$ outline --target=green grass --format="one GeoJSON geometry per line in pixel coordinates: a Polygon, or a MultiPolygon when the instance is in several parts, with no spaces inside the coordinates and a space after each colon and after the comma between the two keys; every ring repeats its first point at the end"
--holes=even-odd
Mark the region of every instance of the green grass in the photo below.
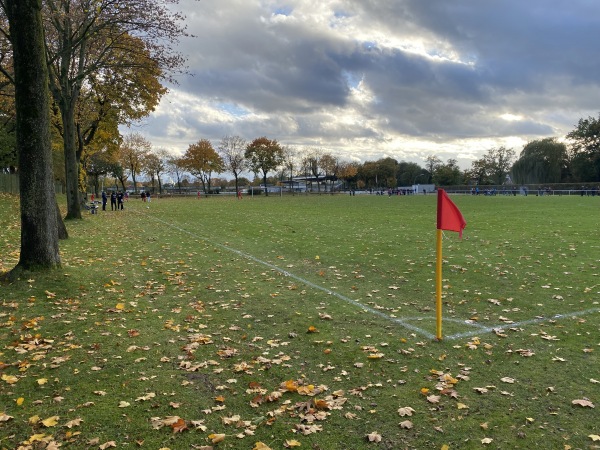
{"type": "MultiPolygon", "coordinates": [[[[97,448],[113,441],[118,448],[220,448],[253,449],[259,441],[276,450],[295,439],[308,449],[493,448],[599,448],[591,436],[600,435],[597,409],[572,404],[572,400],[587,400],[599,407],[600,302],[598,219],[600,197],[452,197],[468,222],[462,241],[455,233],[444,233],[444,340],[435,342],[435,196],[322,196],[190,199],[154,199],[150,205],[131,199],[123,212],[105,212],[68,224],[71,239],[61,242],[63,268],[0,287],[0,448],[44,448],[52,440],[67,448],[97,448]],[[412,416],[401,417],[398,410],[406,406],[415,410],[412,416]],[[57,425],[46,426],[40,421],[58,415],[57,425]],[[290,379],[300,386],[300,392],[284,388],[290,379]],[[174,416],[181,418],[178,429],[165,419],[174,416]],[[378,432],[381,442],[368,442],[367,435],[378,432]],[[226,434],[224,441],[212,444],[213,435],[226,434]]],[[[17,200],[0,196],[0,270],[9,270],[18,261],[19,237],[17,200]]]]}

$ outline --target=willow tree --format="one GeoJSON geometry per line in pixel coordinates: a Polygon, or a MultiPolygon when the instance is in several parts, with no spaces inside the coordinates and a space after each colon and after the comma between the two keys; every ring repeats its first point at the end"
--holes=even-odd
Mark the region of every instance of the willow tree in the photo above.
{"type": "Polygon", "coordinates": [[[179,0],[129,0],[125,1],[103,0],[44,0],[44,10],[48,66],[50,70],[50,86],[53,98],[60,111],[65,162],[67,205],[67,219],[81,218],[81,199],[79,181],[80,160],[82,155],[77,123],[77,105],[84,90],[96,81],[109,80],[113,77],[122,77],[123,86],[129,86],[127,77],[135,73],[156,73],[161,81],[173,81],[172,76],[183,68],[184,58],[173,50],[179,38],[186,35],[185,28],[182,24],[184,17],[170,8],[168,4],[177,4],[179,0]]]}
{"type": "Polygon", "coordinates": [[[45,56],[44,36],[41,13],[41,0],[0,0],[0,4],[9,21],[9,39],[12,44],[14,75],[16,122],[16,136],[20,181],[21,250],[18,265],[10,272],[9,277],[16,277],[22,270],[45,269],[60,266],[59,244],[52,162],[50,127],[50,111],[48,85],[48,75],[45,56]]]}

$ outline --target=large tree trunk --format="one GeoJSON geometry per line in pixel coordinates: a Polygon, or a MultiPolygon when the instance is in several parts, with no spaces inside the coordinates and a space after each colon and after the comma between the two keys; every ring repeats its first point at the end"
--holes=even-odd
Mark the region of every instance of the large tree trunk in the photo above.
{"type": "Polygon", "coordinates": [[[48,79],[41,11],[41,0],[7,0],[6,4],[14,55],[16,120],[16,132],[20,179],[21,245],[20,260],[9,276],[17,276],[22,270],[47,269],[60,266],[57,211],[52,165],[48,79]]]}
{"type": "Polygon", "coordinates": [[[64,132],[63,139],[65,166],[67,205],[67,212],[66,219],[82,219],[81,208],[82,199],[79,188],[79,176],[80,160],[78,156],[74,114],[74,103],[64,100],[60,107],[64,132]]]}

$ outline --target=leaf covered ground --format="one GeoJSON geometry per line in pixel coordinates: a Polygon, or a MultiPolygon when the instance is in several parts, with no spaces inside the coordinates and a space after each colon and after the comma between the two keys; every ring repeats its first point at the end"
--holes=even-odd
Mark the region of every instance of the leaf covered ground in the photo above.
{"type": "MultiPolygon", "coordinates": [[[[234,199],[159,199],[148,205],[131,199],[123,212],[105,212],[68,225],[71,238],[61,243],[63,267],[49,274],[35,274],[0,289],[0,448],[44,449],[63,448],[278,449],[449,448],[599,448],[600,388],[600,295],[597,226],[598,198],[460,197],[455,199],[469,223],[463,241],[447,233],[444,246],[444,341],[435,341],[434,275],[435,197],[317,197],[234,199]]],[[[0,270],[9,270],[18,260],[18,212],[16,198],[0,196],[0,270]]]]}

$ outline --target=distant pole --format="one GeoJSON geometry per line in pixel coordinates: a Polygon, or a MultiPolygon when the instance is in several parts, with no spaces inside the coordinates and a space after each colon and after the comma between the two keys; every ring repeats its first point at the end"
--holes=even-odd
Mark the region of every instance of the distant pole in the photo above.
{"type": "Polygon", "coordinates": [[[437,229],[437,246],[436,271],[436,337],[438,340],[442,340],[442,239],[443,235],[441,229],[437,229]]]}

